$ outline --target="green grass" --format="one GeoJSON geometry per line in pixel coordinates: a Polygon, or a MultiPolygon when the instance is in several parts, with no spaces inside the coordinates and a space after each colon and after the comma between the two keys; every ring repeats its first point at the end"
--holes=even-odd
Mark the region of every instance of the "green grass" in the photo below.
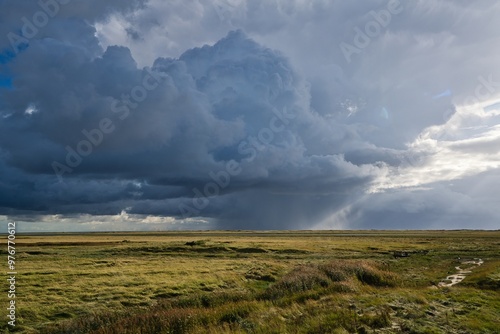
{"type": "MultiPolygon", "coordinates": [[[[19,235],[17,242],[17,325],[14,332],[21,333],[359,333],[496,333],[499,327],[500,301],[500,232],[466,231],[282,231],[259,232],[239,231],[211,231],[205,232],[118,233],[38,235],[19,235]],[[462,259],[482,258],[485,262],[471,273],[461,284],[448,288],[437,288],[437,283],[456,270],[458,256],[462,259]],[[393,251],[410,251],[410,257],[394,258],[393,251]]],[[[7,333],[12,331],[5,321],[0,326],[0,330],[7,333]]],[[[0,302],[6,306],[6,295],[2,295],[0,302]]]]}

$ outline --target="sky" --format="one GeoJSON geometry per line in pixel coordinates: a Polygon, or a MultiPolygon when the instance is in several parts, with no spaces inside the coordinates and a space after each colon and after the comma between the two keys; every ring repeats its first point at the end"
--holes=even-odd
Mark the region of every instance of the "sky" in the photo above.
{"type": "Polygon", "coordinates": [[[21,232],[246,229],[498,229],[500,225],[500,33],[500,2],[493,0],[373,1],[281,0],[46,0],[38,1],[0,0],[0,222],[16,221],[21,232]]]}

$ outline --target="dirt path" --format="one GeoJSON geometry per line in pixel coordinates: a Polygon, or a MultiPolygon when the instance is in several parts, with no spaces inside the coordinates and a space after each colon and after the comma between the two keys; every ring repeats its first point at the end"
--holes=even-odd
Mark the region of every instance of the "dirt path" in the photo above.
{"type": "Polygon", "coordinates": [[[442,280],[438,285],[440,287],[450,287],[461,282],[466,276],[467,274],[471,273],[471,270],[478,266],[482,265],[485,262],[481,259],[473,259],[473,260],[461,262],[461,266],[466,265],[473,265],[469,267],[464,269],[463,270],[460,266],[454,267],[457,271],[457,273],[452,275],[447,276],[446,279],[442,280]]]}

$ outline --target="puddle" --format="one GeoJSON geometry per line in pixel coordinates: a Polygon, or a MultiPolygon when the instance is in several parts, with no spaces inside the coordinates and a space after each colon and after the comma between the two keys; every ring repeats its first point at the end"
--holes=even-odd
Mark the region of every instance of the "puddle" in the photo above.
{"type": "Polygon", "coordinates": [[[446,279],[442,280],[438,285],[440,287],[450,287],[459,283],[464,280],[467,275],[467,274],[471,273],[471,270],[478,266],[482,265],[485,262],[481,259],[476,259],[478,258],[475,259],[461,262],[461,265],[456,267],[457,273],[452,275],[447,276],[446,279]],[[465,265],[473,265],[463,269],[462,268],[465,265]]]}

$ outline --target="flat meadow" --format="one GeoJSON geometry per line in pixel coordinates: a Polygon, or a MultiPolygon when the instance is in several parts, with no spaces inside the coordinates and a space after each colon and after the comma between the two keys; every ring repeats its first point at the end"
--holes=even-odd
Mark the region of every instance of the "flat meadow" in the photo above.
{"type": "MultiPolygon", "coordinates": [[[[374,231],[213,231],[104,233],[18,234],[16,241],[16,327],[8,326],[4,315],[0,331],[6,333],[215,333],[498,333],[500,329],[500,231],[374,231]],[[457,273],[457,267],[467,270],[462,281],[453,285],[447,277],[457,273]],[[479,259],[483,260],[480,265],[470,265],[479,259]]],[[[1,305],[8,305],[7,296],[5,292],[1,298],[1,305]]],[[[7,258],[7,246],[3,245],[2,254],[7,258]]]]}

